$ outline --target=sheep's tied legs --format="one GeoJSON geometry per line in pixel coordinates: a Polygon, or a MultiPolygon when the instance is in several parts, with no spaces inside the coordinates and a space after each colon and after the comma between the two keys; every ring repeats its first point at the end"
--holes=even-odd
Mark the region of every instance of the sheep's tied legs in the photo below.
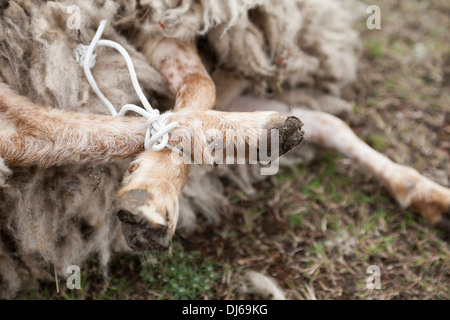
{"type": "MultiPolygon", "coordinates": [[[[89,162],[103,163],[137,156],[128,169],[121,189],[118,194],[120,209],[117,213],[123,224],[123,232],[130,247],[136,250],[161,249],[169,249],[178,218],[178,197],[186,181],[188,173],[188,164],[173,161],[173,152],[168,149],[156,152],[143,150],[146,119],[138,117],[117,117],[69,112],[35,105],[26,98],[15,93],[4,84],[0,84],[0,187],[5,185],[7,177],[11,172],[10,167],[36,165],[42,167],[58,166],[66,164],[81,164],[89,162]]],[[[183,152],[189,154],[202,154],[210,137],[204,136],[213,129],[225,138],[228,131],[237,130],[244,133],[241,138],[225,140],[222,146],[224,152],[231,145],[244,145],[248,148],[259,148],[259,137],[274,128],[278,131],[280,140],[278,153],[282,154],[301,142],[303,137],[302,124],[297,118],[270,111],[245,113],[230,113],[211,110],[215,102],[215,90],[214,85],[196,55],[193,47],[188,46],[187,51],[180,50],[181,54],[193,55],[197,62],[193,68],[179,68],[182,80],[177,84],[169,85],[176,93],[177,98],[187,102],[176,106],[171,121],[176,121],[181,125],[169,133],[169,145],[179,145],[182,138],[188,135],[192,142],[183,145],[183,152]],[[257,138],[248,141],[249,136],[257,138]]],[[[214,165],[212,159],[201,157],[201,164],[214,165]]],[[[172,58],[180,59],[175,53],[172,58]]],[[[167,65],[169,59],[163,59],[167,65]]]]}

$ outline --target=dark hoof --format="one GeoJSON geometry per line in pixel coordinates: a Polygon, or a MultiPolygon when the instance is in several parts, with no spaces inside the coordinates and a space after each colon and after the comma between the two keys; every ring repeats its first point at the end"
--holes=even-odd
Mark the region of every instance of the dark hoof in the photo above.
{"type": "Polygon", "coordinates": [[[302,128],[303,124],[298,118],[291,116],[284,121],[285,122],[274,129],[279,129],[279,154],[280,156],[284,154],[293,148],[301,143],[304,137],[304,131],[300,128],[302,128]]]}
{"type": "Polygon", "coordinates": [[[166,214],[161,214],[161,208],[157,208],[152,202],[153,196],[144,190],[132,190],[119,198],[119,209],[116,213],[122,224],[122,232],[130,248],[136,251],[147,251],[151,250],[166,251],[170,248],[172,236],[169,232],[165,218],[166,214]]]}

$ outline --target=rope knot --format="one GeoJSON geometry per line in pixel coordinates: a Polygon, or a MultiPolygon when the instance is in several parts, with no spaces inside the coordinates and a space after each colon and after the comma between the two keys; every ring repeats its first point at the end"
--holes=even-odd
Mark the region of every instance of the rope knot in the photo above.
{"type": "Polygon", "coordinates": [[[151,149],[155,151],[158,151],[162,149],[167,145],[169,136],[167,135],[173,128],[178,127],[178,123],[169,123],[169,119],[172,114],[171,112],[165,113],[160,116],[159,110],[154,110],[147,116],[147,120],[146,124],[149,131],[150,129],[150,138],[146,139],[145,146],[146,149],[151,149]]]}
{"type": "MultiPolygon", "coordinates": [[[[79,44],[75,50],[74,51],[74,56],[76,61],[83,67],[85,63],[85,59],[89,48],[89,45],[79,44]]],[[[90,69],[94,67],[96,62],[96,54],[92,54],[89,62],[88,66],[90,69]]]]}

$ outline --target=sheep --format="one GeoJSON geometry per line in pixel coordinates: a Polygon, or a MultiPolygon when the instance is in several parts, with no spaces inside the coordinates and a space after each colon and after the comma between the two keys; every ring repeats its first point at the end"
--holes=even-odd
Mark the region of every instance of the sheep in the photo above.
{"type": "MultiPolygon", "coordinates": [[[[202,130],[215,129],[223,132],[238,128],[248,136],[258,136],[266,129],[277,129],[280,134],[280,155],[303,141],[302,125],[312,142],[322,147],[334,149],[362,164],[384,183],[402,207],[412,208],[425,216],[431,224],[449,228],[449,221],[443,214],[450,206],[450,191],[425,178],[412,169],[395,164],[360,141],[342,121],[328,113],[295,108],[291,110],[286,104],[266,98],[271,90],[286,97],[290,94],[307,96],[319,103],[339,100],[340,90],[355,79],[359,43],[357,33],[351,29],[352,16],[341,2],[333,0],[300,0],[281,2],[274,0],[239,0],[227,2],[217,0],[149,1],[104,0],[100,1],[63,0],[55,1],[12,0],[0,2],[0,171],[0,296],[12,296],[20,289],[36,286],[39,279],[51,279],[53,267],[57,274],[64,274],[68,265],[80,265],[95,254],[106,269],[111,253],[138,250],[168,250],[176,228],[192,227],[196,212],[217,221],[220,204],[227,201],[220,191],[219,171],[171,161],[173,153],[168,148],[158,151],[144,150],[146,119],[139,117],[111,117],[86,80],[83,70],[72,55],[79,44],[89,45],[101,20],[109,21],[102,37],[121,44],[131,56],[139,82],[154,107],[162,111],[173,109],[168,122],[179,125],[168,134],[168,143],[175,146],[187,132],[200,143],[186,146],[187,151],[204,150],[207,144],[207,136],[194,130],[192,124],[200,122],[202,130]]],[[[128,74],[127,67],[118,53],[108,48],[99,47],[93,73],[102,91],[115,106],[137,102],[128,74]]],[[[201,164],[206,167],[216,165],[210,158],[201,164]]],[[[252,144],[241,140],[252,148],[260,147],[257,141],[252,144]]]]}

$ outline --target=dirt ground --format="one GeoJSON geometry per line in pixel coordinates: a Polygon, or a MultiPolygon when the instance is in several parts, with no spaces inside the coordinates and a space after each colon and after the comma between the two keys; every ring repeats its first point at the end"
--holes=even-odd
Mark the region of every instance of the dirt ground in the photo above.
{"type": "MultiPolygon", "coordinates": [[[[216,226],[205,226],[190,236],[176,235],[172,257],[116,256],[111,264],[111,278],[106,284],[102,281],[101,273],[94,260],[82,273],[82,290],[56,292],[55,283],[45,283],[40,290],[20,294],[23,299],[259,299],[264,297],[243,291],[243,275],[246,270],[259,271],[274,278],[289,299],[450,299],[450,244],[448,235],[427,225],[424,219],[417,214],[400,209],[380,183],[354,163],[335,153],[322,150],[311,164],[283,170],[277,175],[255,185],[257,196],[247,197],[229,182],[227,190],[231,200],[230,213],[216,226]],[[366,289],[367,268],[375,264],[381,269],[381,289],[373,290],[366,289]],[[152,264],[151,259],[157,259],[157,264],[152,264]]],[[[354,104],[354,112],[344,118],[360,138],[395,161],[413,167],[426,176],[450,188],[450,0],[382,1],[365,2],[380,5],[382,17],[381,30],[368,30],[364,18],[354,27],[360,30],[363,48],[357,81],[345,90],[343,97],[354,104]]]]}

